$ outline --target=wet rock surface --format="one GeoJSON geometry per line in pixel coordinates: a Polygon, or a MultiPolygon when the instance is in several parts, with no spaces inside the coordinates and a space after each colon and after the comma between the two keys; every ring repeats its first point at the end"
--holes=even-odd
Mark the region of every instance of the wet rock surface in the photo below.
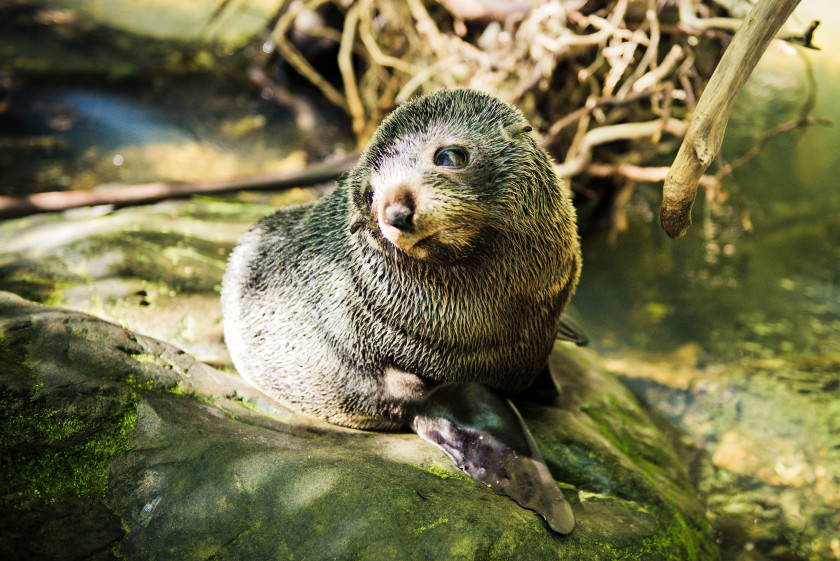
{"type": "Polygon", "coordinates": [[[358,431],[328,425],[283,409],[229,371],[223,372],[193,358],[192,353],[226,369],[216,289],[229,245],[266,206],[203,201],[162,204],[98,216],[76,215],[74,236],[46,236],[65,222],[44,216],[2,224],[0,231],[6,250],[0,261],[0,285],[44,301],[85,310],[130,327],[132,331],[80,312],[40,305],[5,292],[0,302],[0,362],[14,365],[0,374],[3,395],[0,557],[11,559],[208,559],[434,559],[717,559],[718,555],[701,502],[669,440],[654,426],[629,392],[603,367],[595,354],[559,343],[551,363],[563,390],[560,402],[550,407],[519,400],[517,404],[578,519],[577,529],[567,538],[551,533],[539,516],[463,476],[443,453],[411,434],[358,431]],[[146,331],[191,352],[137,333],[146,331]]]}

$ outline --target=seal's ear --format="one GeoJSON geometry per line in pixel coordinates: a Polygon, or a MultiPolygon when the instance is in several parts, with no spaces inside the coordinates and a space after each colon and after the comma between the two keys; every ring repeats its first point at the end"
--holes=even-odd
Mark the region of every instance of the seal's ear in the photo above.
{"type": "Polygon", "coordinates": [[[351,222],[350,227],[350,233],[353,234],[357,233],[365,224],[365,220],[358,214],[356,214],[351,222]]]}
{"type": "Polygon", "coordinates": [[[521,134],[530,132],[532,129],[531,125],[526,122],[515,122],[501,127],[501,135],[507,140],[511,140],[521,134]]]}

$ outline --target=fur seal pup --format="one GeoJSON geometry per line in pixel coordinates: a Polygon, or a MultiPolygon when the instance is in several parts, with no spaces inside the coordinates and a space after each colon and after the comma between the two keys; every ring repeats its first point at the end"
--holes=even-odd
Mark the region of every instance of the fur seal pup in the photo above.
{"type": "Polygon", "coordinates": [[[568,534],[575,527],[572,511],[552,479],[514,405],[505,397],[525,390],[544,374],[563,313],[578,280],[581,260],[574,207],[552,168],[550,158],[529,134],[531,127],[520,111],[491,96],[471,90],[444,90],[404,103],[381,123],[355,168],[339,178],[336,189],[315,203],[285,208],[259,221],[241,240],[230,258],[222,289],[225,338],[236,367],[243,376],[289,407],[343,426],[370,429],[394,429],[408,425],[422,437],[439,446],[471,476],[543,515],[553,530],[568,534]]]}

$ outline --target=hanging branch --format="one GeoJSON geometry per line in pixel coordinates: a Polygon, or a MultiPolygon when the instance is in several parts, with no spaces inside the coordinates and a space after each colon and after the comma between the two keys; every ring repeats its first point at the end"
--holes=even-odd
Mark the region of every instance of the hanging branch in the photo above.
{"type": "Polygon", "coordinates": [[[746,17],[723,56],[698,102],[686,135],[664,183],[662,204],[660,210],[660,223],[667,234],[674,239],[684,235],[691,224],[691,212],[699,180],[719,151],[727,123],[736,98],[770,42],[801,0],[759,0],[746,17]]]}

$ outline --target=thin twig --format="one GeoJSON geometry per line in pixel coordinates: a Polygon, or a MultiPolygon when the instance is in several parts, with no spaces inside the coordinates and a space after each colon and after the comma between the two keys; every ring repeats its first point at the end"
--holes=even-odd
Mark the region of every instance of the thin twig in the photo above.
{"type": "Polygon", "coordinates": [[[827,126],[833,126],[833,122],[829,120],[810,116],[777,125],[763,134],[760,140],[745,154],[731,163],[725,163],[715,175],[718,180],[729,175],[736,169],[746,164],[759,155],[769,142],[771,140],[782,133],[799,128],[816,125],[827,126]]]}
{"type": "Polygon", "coordinates": [[[5,219],[45,212],[59,211],[86,206],[104,205],[127,206],[145,204],[162,200],[201,194],[221,193],[242,190],[282,189],[315,185],[332,181],[342,173],[352,168],[358,160],[358,154],[351,154],[338,160],[317,163],[296,171],[268,173],[239,178],[190,182],[158,182],[120,186],[102,187],[92,190],[45,192],[20,197],[0,196],[0,218],[5,219]]]}
{"type": "Polygon", "coordinates": [[[435,64],[419,71],[405,84],[395,98],[395,103],[402,103],[408,99],[420,86],[434,75],[438,74],[444,69],[452,65],[454,61],[454,57],[450,57],[439,61],[435,64]]]}
{"type": "Polygon", "coordinates": [[[610,97],[590,98],[585,105],[552,124],[545,136],[543,146],[547,146],[551,145],[562,130],[577,121],[584,115],[592,112],[595,108],[609,106],[621,105],[631,103],[646,98],[650,97],[664,89],[664,85],[661,84],[647,90],[633,93],[621,99],[617,97],[610,97]]]}
{"type": "Polygon", "coordinates": [[[380,66],[394,68],[408,74],[412,74],[416,72],[414,65],[399,58],[387,55],[379,47],[371,32],[372,23],[371,19],[369,6],[365,2],[365,9],[361,12],[362,24],[359,29],[359,34],[362,41],[373,61],[380,66]]]}
{"type": "Polygon", "coordinates": [[[679,28],[690,33],[700,33],[709,29],[721,29],[736,32],[743,21],[735,18],[725,18],[721,17],[709,18],[698,18],[696,12],[696,0],[679,0],[678,10],[680,19],[679,28]]]}
{"type": "MultiPolygon", "coordinates": [[[[649,167],[639,166],[627,163],[612,164],[596,163],[588,163],[583,170],[585,174],[598,177],[612,177],[618,175],[634,181],[649,183],[657,183],[663,181],[667,176],[669,168],[665,167],[649,167]]],[[[709,190],[720,190],[720,182],[718,177],[703,175],[699,181],[699,185],[709,190]]]]}
{"type": "Polygon", "coordinates": [[[416,26],[418,31],[429,43],[439,58],[447,58],[447,43],[446,39],[440,31],[437,26],[420,0],[407,0],[407,4],[416,22],[416,26]]]}
{"type": "Polygon", "coordinates": [[[655,68],[658,52],[660,37],[659,21],[656,12],[656,0],[648,0],[648,6],[646,12],[646,19],[650,28],[650,36],[647,49],[641,60],[627,80],[622,84],[617,93],[617,97],[622,98],[626,97],[632,87],[637,91],[646,89],[647,85],[636,88],[636,84],[652,64],[655,68]]]}
{"type": "Polygon", "coordinates": [[[591,149],[598,145],[619,140],[634,139],[649,137],[659,134],[664,130],[678,137],[684,135],[687,128],[687,123],[674,119],[663,120],[658,119],[653,121],[638,123],[626,123],[596,128],[587,132],[577,153],[561,164],[555,166],[555,170],[560,177],[568,177],[579,174],[589,162],[591,158],[591,149]]]}
{"type": "Polygon", "coordinates": [[[669,74],[673,71],[674,67],[684,55],[684,51],[680,46],[675,44],[666,55],[661,64],[644,75],[639,78],[636,82],[632,84],[632,91],[642,91],[663,80],[669,74]]]}
{"type": "Polygon", "coordinates": [[[357,138],[365,138],[363,132],[366,125],[365,110],[356,85],[356,78],[352,60],[352,53],[355,35],[359,20],[360,4],[355,4],[349,8],[345,17],[338,56],[338,63],[344,86],[347,107],[352,119],[352,128],[357,138]]]}

